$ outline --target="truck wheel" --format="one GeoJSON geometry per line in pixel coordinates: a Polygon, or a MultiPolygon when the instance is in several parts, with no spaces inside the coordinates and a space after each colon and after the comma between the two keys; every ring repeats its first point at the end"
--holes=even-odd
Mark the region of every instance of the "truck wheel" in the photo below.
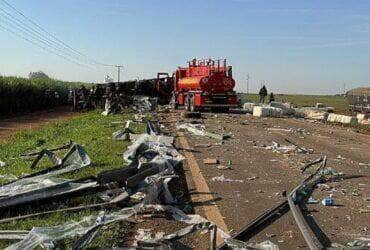
{"type": "Polygon", "coordinates": [[[196,110],[195,102],[195,98],[193,94],[190,98],[190,112],[195,112],[196,110]]]}
{"type": "Polygon", "coordinates": [[[185,97],[185,104],[184,102],[185,108],[186,111],[190,111],[190,100],[188,99],[190,99],[188,95],[185,97]]]}

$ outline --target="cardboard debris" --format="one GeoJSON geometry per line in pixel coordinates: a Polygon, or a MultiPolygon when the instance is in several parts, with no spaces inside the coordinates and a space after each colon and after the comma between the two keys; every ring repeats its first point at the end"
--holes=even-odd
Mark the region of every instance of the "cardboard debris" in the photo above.
{"type": "Polygon", "coordinates": [[[205,158],[207,159],[203,159],[203,163],[208,165],[217,164],[220,162],[215,158],[205,158]]]}

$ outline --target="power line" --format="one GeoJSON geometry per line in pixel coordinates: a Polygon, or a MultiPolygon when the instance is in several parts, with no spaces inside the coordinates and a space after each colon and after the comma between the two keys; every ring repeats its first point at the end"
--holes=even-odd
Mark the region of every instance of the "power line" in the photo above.
{"type": "Polygon", "coordinates": [[[1,13],[0,12],[0,16],[1,16],[7,19],[7,20],[2,19],[1,21],[0,19],[0,23],[6,24],[8,28],[12,28],[15,33],[14,29],[26,36],[28,37],[28,40],[32,40],[35,41],[35,40],[39,43],[41,43],[48,47],[52,48],[53,50],[57,51],[62,54],[66,57],[70,57],[79,62],[79,58],[75,58],[69,54],[67,53],[62,49],[58,47],[55,47],[55,45],[51,43],[47,40],[35,34],[28,29],[17,23],[13,22],[13,20],[5,16],[1,13]]]}
{"type": "Polygon", "coordinates": [[[20,26],[12,23],[5,20],[1,20],[2,23],[8,25],[6,26],[2,25],[3,29],[7,28],[6,29],[6,31],[10,32],[10,30],[12,34],[17,34],[18,37],[20,37],[28,42],[30,42],[34,45],[36,45],[36,43],[39,48],[43,43],[42,49],[52,53],[54,54],[58,54],[58,56],[63,56],[64,59],[68,58],[69,60],[74,62],[81,66],[82,65],[89,66],[85,64],[87,63],[83,63],[68,55],[66,55],[62,49],[53,47],[47,40],[41,39],[31,34],[31,35],[26,31],[28,30],[20,26]]]}
{"type": "Polygon", "coordinates": [[[4,4],[10,8],[25,19],[26,20],[35,26],[49,37],[48,39],[52,38],[54,43],[58,42],[61,45],[65,48],[74,52],[90,61],[94,64],[102,66],[110,67],[114,67],[116,65],[107,64],[99,62],[96,60],[90,58],[85,54],[73,48],[69,45],[45,29],[35,21],[32,19],[28,17],[22,12],[5,0],[1,0],[4,4]]]}
{"type": "Polygon", "coordinates": [[[75,54],[71,54],[69,51],[65,51],[64,47],[61,46],[53,41],[49,39],[44,37],[44,35],[31,27],[0,7],[0,11],[4,12],[0,14],[0,16],[4,17],[6,19],[11,22],[11,24],[3,19],[3,23],[5,21],[7,24],[12,26],[13,28],[15,24],[18,28],[18,30],[21,29],[23,33],[24,32],[29,34],[26,35],[30,35],[36,40],[40,41],[50,47],[63,53],[68,54],[68,56],[73,57],[77,60],[80,60],[80,57],[76,57],[75,54]]]}
{"type": "Polygon", "coordinates": [[[1,28],[6,31],[13,34],[14,35],[36,46],[42,49],[43,50],[58,56],[68,61],[83,67],[88,67],[86,68],[93,69],[89,66],[84,64],[82,64],[71,59],[63,55],[53,51],[31,40],[24,36],[20,35],[12,30],[5,27],[0,24],[0,28],[1,28]]]}

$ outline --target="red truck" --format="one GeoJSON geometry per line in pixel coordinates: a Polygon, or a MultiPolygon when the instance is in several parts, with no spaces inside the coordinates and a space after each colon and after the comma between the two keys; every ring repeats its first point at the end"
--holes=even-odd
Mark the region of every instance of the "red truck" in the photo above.
{"type": "Polygon", "coordinates": [[[188,67],[180,67],[174,72],[173,79],[174,89],[175,107],[185,106],[185,109],[192,112],[205,109],[220,110],[226,111],[227,110],[238,106],[237,96],[234,90],[235,85],[235,81],[232,76],[232,67],[227,65],[226,59],[222,60],[214,60],[210,59],[204,60],[197,60],[195,59],[188,62],[188,67]]]}

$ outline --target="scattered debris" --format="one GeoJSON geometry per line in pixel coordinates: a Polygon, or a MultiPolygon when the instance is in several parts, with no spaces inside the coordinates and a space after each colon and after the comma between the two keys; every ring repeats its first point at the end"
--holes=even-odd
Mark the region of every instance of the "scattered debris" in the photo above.
{"type": "Polygon", "coordinates": [[[274,152],[281,153],[287,153],[292,152],[296,150],[296,146],[292,145],[292,146],[281,145],[278,143],[274,141],[273,141],[271,145],[272,146],[266,146],[265,148],[274,152]]]}
{"type": "Polygon", "coordinates": [[[182,124],[177,126],[178,129],[181,130],[186,130],[194,134],[195,135],[204,136],[208,137],[221,141],[221,142],[226,139],[230,137],[229,135],[221,135],[213,133],[208,132],[205,130],[205,126],[200,124],[195,124],[185,123],[187,124],[182,124]]]}
{"type": "Polygon", "coordinates": [[[331,197],[327,197],[325,198],[321,201],[322,205],[327,206],[333,206],[334,204],[334,199],[330,196],[331,197]]]}
{"type": "Polygon", "coordinates": [[[142,96],[136,95],[137,96],[133,96],[133,105],[132,105],[134,110],[142,112],[147,111],[147,112],[152,111],[156,109],[158,102],[158,100],[159,99],[146,96],[142,96]]]}
{"type": "Polygon", "coordinates": [[[292,128],[287,129],[283,128],[269,128],[266,130],[271,131],[277,131],[288,132],[292,132],[293,131],[292,128]]]}
{"type": "Polygon", "coordinates": [[[320,201],[313,199],[315,198],[310,197],[307,202],[307,204],[318,204],[319,202],[320,201]]]}
{"type": "Polygon", "coordinates": [[[0,161],[0,168],[2,168],[6,166],[6,163],[2,161],[0,161]]]}
{"type": "Polygon", "coordinates": [[[227,178],[224,178],[226,177],[222,174],[221,176],[214,177],[211,179],[212,181],[227,182],[238,182],[242,183],[245,181],[241,180],[235,180],[227,178]]]}
{"type": "Polygon", "coordinates": [[[215,158],[205,158],[207,159],[203,159],[203,163],[209,165],[217,164],[220,162],[215,158]]]}
{"type": "Polygon", "coordinates": [[[232,169],[231,166],[218,165],[217,167],[216,165],[217,169],[222,170],[232,169]]]}

